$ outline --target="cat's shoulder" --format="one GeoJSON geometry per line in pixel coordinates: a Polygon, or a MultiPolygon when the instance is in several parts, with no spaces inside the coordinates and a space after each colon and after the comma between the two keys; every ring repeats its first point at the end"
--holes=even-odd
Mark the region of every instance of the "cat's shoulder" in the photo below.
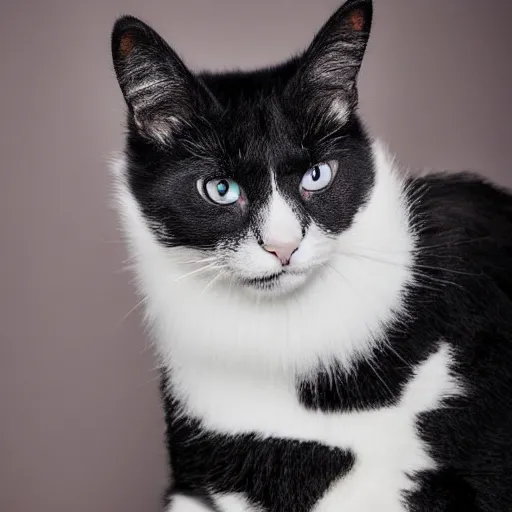
{"type": "Polygon", "coordinates": [[[425,232],[429,242],[441,241],[446,244],[469,243],[472,247],[482,249],[485,245],[489,249],[499,247],[512,247],[512,191],[472,172],[458,172],[454,173],[437,172],[411,178],[408,189],[410,194],[411,214],[415,222],[425,232]],[[472,241],[479,241],[478,245],[471,244],[472,241]]]}
{"type": "Polygon", "coordinates": [[[452,173],[434,173],[412,179],[410,186],[411,194],[411,213],[418,238],[417,265],[421,271],[429,273],[433,281],[440,278],[451,286],[445,287],[442,295],[443,309],[453,312],[453,318],[459,319],[461,324],[467,324],[474,315],[478,315],[486,325],[498,326],[509,334],[512,325],[508,321],[506,327],[501,316],[495,311],[507,312],[506,316],[510,318],[512,291],[512,192],[474,173],[468,172],[452,173]],[[461,318],[461,311],[466,311],[467,317],[461,318]],[[478,300],[478,308],[474,308],[474,300],[478,300]]]}
{"type": "Polygon", "coordinates": [[[419,201],[424,210],[433,214],[437,213],[445,217],[473,218],[475,221],[484,222],[492,216],[501,215],[503,221],[512,223],[512,190],[498,184],[476,173],[467,171],[453,172],[443,172],[439,171],[411,178],[410,183],[410,188],[413,192],[418,191],[419,201]]]}

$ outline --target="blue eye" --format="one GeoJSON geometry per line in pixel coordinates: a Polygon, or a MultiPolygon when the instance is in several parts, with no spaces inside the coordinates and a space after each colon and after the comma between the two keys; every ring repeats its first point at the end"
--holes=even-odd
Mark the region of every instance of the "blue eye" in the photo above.
{"type": "Polygon", "coordinates": [[[327,187],[331,183],[336,171],[336,165],[334,161],[330,163],[319,163],[308,170],[303,176],[300,187],[304,190],[309,191],[319,191],[327,187]]]}
{"type": "Polygon", "coordinates": [[[208,197],[214,202],[221,205],[227,205],[235,203],[240,198],[241,190],[238,184],[234,180],[225,178],[219,179],[212,179],[206,182],[204,189],[208,197]]]}

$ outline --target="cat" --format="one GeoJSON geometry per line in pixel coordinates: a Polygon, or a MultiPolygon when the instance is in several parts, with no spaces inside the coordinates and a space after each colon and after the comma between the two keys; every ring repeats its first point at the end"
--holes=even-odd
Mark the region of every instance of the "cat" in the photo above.
{"type": "Polygon", "coordinates": [[[159,360],[172,480],[163,505],[167,512],[499,512],[512,511],[512,195],[472,172],[408,175],[379,140],[371,136],[358,114],[357,80],[373,22],[371,0],[348,0],[332,15],[303,52],[277,66],[249,71],[193,73],[169,45],[147,24],[128,15],[116,20],[111,39],[114,69],[127,106],[127,135],[123,155],[115,165],[116,189],[121,222],[159,360]]]}

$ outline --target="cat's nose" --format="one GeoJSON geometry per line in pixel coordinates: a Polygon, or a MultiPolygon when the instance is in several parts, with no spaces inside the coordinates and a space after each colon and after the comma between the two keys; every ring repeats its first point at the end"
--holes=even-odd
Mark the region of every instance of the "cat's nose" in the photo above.
{"type": "Polygon", "coordinates": [[[280,261],[283,266],[287,266],[289,264],[292,254],[298,249],[299,243],[295,242],[270,242],[268,243],[264,243],[262,246],[264,250],[276,256],[280,261]]]}

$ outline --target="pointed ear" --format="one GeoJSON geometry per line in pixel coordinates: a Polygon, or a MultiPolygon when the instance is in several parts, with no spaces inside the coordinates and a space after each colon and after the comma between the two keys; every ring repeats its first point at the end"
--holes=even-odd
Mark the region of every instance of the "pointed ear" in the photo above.
{"type": "Polygon", "coordinates": [[[357,103],[356,79],[362,63],[370,33],[372,18],[372,0],[348,0],[334,13],[317,34],[311,44],[302,57],[302,62],[292,87],[296,90],[306,94],[307,99],[331,102],[332,107],[339,110],[343,106],[347,109],[354,108],[357,103]]]}
{"type": "Polygon", "coordinates": [[[119,84],[129,109],[130,115],[139,133],[155,142],[164,144],[171,141],[174,136],[184,124],[189,124],[196,111],[204,107],[204,103],[208,98],[208,93],[187,68],[178,56],[156,32],[141,21],[131,16],[126,16],[117,20],[113,29],[111,39],[113,63],[119,84]]]}

